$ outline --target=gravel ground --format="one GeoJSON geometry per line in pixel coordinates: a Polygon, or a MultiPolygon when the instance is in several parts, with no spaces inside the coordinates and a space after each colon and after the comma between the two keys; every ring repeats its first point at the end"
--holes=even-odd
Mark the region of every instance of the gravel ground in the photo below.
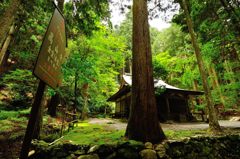
{"type": "MultiPolygon", "coordinates": [[[[208,123],[201,122],[197,122],[179,123],[172,122],[170,123],[161,123],[161,126],[163,130],[192,130],[201,129],[205,129],[209,128],[208,123]]],[[[122,121],[118,119],[104,118],[106,119],[92,118],[90,120],[89,118],[89,123],[96,124],[107,124],[112,128],[118,130],[126,129],[127,122],[122,122],[122,121]]],[[[239,128],[240,130],[240,121],[236,121],[220,120],[219,122],[220,126],[227,128],[239,128]]]]}

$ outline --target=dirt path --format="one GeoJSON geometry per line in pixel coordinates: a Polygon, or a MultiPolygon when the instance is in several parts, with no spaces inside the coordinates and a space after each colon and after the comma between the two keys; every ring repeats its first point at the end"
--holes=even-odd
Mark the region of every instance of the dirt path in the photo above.
{"type": "MultiPolygon", "coordinates": [[[[206,129],[209,127],[208,124],[209,123],[199,122],[192,122],[190,123],[168,123],[170,124],[165,123],[161,123],[161,128],[162,126],[163,130],[191,130],[202,129],[206,129]]],[[[108,126],[112,128],[117,130],[121,130],[126,129],[127,122],[123,122],[118,119],[104,118],[106,119],[92,118],[90,120],[89,118],[89,123],[96,124],[108,124],[108,126]]],[[[240,130],[240,121],[233,121],[221,120],[220,122],[219,120],[220,126],[227,128],[239,128],[240,130]]]]}

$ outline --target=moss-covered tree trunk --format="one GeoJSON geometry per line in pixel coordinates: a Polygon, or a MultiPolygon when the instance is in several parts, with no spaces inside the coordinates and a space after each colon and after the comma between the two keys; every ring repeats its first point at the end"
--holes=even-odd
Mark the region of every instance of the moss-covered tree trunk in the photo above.
{"type": "Polygon", "coordinates": [[[195,33],[193,27],[192,21],[189,13],[187,4],[186,0],[182,0],[182,5],[185,13],[188,29],[190,33],[192,41],[192,44],[195,51],[195,53],[197,60],[198,65],[201,76],[206,99],[209,116],[209,125],[210,131],[212,131],[214,133],[221,131],[220,125],[219,125],[216,113],[214,107],[213,103],[212,98],[211,92],[207,81],[207,76],[204,65],[200,50],[195,33]]]}
{"type": "Polygon", "coordinates": [[[130,109],[130,114],[125,136],[131,139],[145,142],[148,141],[157,143],[166,138],[160,126],[159,119],[158,121],[156,102],[154,90],[153,74],[152,63],[152,58],[150,40],[148,19],[147,0],[133,0],[133,35],[132,39],[133,47],[132,54],[133,52],[133,66],[132,89],[132,101],[130,109]]]}

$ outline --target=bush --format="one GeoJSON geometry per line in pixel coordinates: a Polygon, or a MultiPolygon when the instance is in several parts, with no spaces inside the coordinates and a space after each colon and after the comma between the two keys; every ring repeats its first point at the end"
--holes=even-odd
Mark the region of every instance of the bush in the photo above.
{"type": "Polygon", "coordinates": [[[1,110],[0,113],[0,120],[4,120],[10,118],[16,118],[19,114],[19,112],[15,111],[9,111],[1,110]]]}
{"type": "Polygon", "coordinates": [[[15,110],[24,109],[30,106],[31,106],[32,101],[34,92],[36,89],[36,84],[35,86],[36,80],[32,74],[32,72],[28,70],[23,70],[17,69],[13,71],[12,71],[9,73],[4,75],[0,80],[0,85],[3,87],[0,89],[4,89],[6,93],[7,97],[5,97],[4,102],[0,103],[1,107],[5,106],[5,110],[15,110]]]}

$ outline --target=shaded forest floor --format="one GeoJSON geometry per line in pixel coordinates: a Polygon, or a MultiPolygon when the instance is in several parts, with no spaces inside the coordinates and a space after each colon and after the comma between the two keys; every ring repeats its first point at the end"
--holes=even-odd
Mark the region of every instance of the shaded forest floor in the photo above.
{"type": "MultiPolygon", "coordinates": [[[[124,142],[128,140],[124,136],[125,131],[127,124],[126,120],[107,118],[91,118],[86,121],[83,121],[76,124],[75,128],[70,130],[69,132],[65,131],[62,138],[57,142],[68,142],[72,143],[88,145],[105,144],[113,144],[119,142],[124,142]]],[[[198,136],[211,136],[207,130],[208,124],[203,122],[177,123],[172,122],[170,123],[161,123],[161,127],[163,128],[165,134],[169,140],[179,140],[187,137],[198,136]]],[[[21,147],[21,143],[24,131],[21,126],[21,130],[18,126],[16,129],[12,129],[13,132],[8,131],[7,133],[1,133],[0,136],[6,140],[1,141],[0,150],[0,158],[6,158],[6,155],[8,156],[7,158],[15,158],[18,154],[21,147]],[[22,133],[17,137],[9,137],[18,133],[22,133]]],[[[232,134],[236,134],[240,135],[240,121],[227,121],[223,120],[219,122],[225,132],[219,135],[232,134]]],[[[59,138],[59,132],[52,133],[53,139],[59,138]]]]}
{"type": "MultiPolygon", "coordinates": [[[[67,142],[71,142],[79,144],[99,144],[108,143],[110,144],[118,142],[128,140],[124,136],[125,130],[127,125],[127,121],[118,119],[104,118],[92,118],[87,121],[77,124],[77,126],[62,138],[62,141],[67,142]]],[[[190,122],[188,123],[161,123],[161,127],[162,127],[168,139],[173,140],[177,140],[188,137],[197,136],[211,136],[211,134],[207,131],[208,127],[208,123],[198,122],[190,122]]],[[[224,131],[219,135],[232,134],[240,134],[240,121],[218,121],[222,127],[224,131]]]]}
{"type": "MultiPolygon", "coordinates": [[[[169,122],[165,123],[162,123],[160,124],[164,131],[165,130],[193,130],[202,129],[206,129],[209,127],[208,123],[202,122],[183,122],[179,123],[175,122],[169,122]]],[[[94,124],[109,124],[113,129],[120,130],[125,130],[127,125],[127,121],[126,120],[107,118],[91,118],[90,120],[89,118],[89,123],[94,124]]],[[[220,120],[219,122],[220,126],[224,127],[225,128],[239,128],[240,130],[240,121],[234,121],[224,120],[220,120]]]]}

